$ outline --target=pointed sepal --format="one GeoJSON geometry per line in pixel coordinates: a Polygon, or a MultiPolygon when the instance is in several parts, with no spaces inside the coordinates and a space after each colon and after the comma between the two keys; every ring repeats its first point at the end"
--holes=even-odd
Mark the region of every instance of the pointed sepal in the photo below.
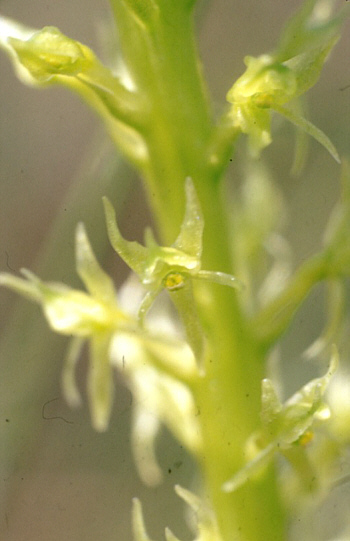
{"type": "Polygon", "coordinates": [[[103,200],[105,212],[108,235],[110,241],[113,248],[131,269],[138,275],[142,275],[144,270],[145,262],[148,258],[148,250],[136,241],[129,242],[123,238],[118,227],[114,208],[108,199],[104,196],[103,200]]]}

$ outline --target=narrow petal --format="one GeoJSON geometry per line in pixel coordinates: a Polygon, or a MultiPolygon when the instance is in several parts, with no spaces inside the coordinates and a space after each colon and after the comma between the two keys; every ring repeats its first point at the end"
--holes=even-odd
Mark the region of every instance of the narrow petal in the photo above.
{"type": "Polygon", "coordinates": [[[202,238],[204,226],[204,222],[200,205],[194,186],[192,179],[188,177],[185,184],[186,198],[186,207],[184,219],[181,228],[180,233],[175,242],[174,247],[198,259],[200,259],[202,251],[202,238]]]}
{"type": "Polygon", "coordinates": [[[177,309],[185,329],[187,340],[192,350],[198,364],[199,369],[202,370],[203,368],[205,352],[205,342],[203,329],[197,313],[195,300],[193,294],[193,288],[190,280],[186,280],[180,288],[168,290],[173,302],[177,309]]]}
{"type": "Polygon", "coordinates": [[[91,352],[88,379],[88,393],[93,427],[98,431],[105,431],[108,427],[109,420],[113,402],[113,391],[112,370],[109,355],[109,350],[111,337],[109,333],[96,333],[91,340],[91,352]]]}
{"type": "Polygon", "coordinates": [[[115,298],[115,291],[112,279],[102,270],[94,254],[86,233],[85,229],[82,223],[77,225],[76,236],[76,267],[79,275],[91,295],[108,304],[113,303],[115,298]]]}
{"type": "Polygon", "coordinates": [[[192,277],[196,279],[201,279],[222,285],[242,290],[244,288],[244,284],[240,280],[233,276],[222,272],[212,271],[200,271],[192,277]]]}
{"type": "Polygon", "coordinates": [[[70,344],[66,357],[61,377],[62,385],[63,392],[66,400],[71,407],[78,407],[81,403],[81,397],[76,381],[75,372],[75,368],[81,352],[84,342],[84,340],[80,338],[73,338],[70,344]]]}
{"type": "MultiPolygon", "coordinates": [[[[41,295],[39,290],[35,283],[12,275],[8,273],[0,273],[0,285],[4,286],[25,297],[29,299],[40,303],[41,299],[41,295]]],[[[27,272],[24,268],[21,273],[25,274],[27,272]]]]}
{"type": "Polygon", "coordinates": [[[223,491],[228,493],[236,490],[252,478],[259,474],[263,469],[270,461],[277,449],[276,445],[272,443],[261,451],[250,461],[241,469],[230,479],[223,484],[222,489],[223,491]]]}
{"type": "Polygon", "coordinates": [[[262,380],[262,404],[261,417],[262,421],[265,426],[269,427],[281,412],[282,406],[275,390],[273,384],[271,380],[267,378],[262,380]]]}
{"type": "Polygon", "coordinates": [[[134,242],[127,241],[123,238],[119,230],[116,219],[115,211],[112,205],[108,199],[104,196],[103,200],[105,211],[108,234],[111,244],[114,249],[126,263],[136,274],[141,275],[143,274],[145,268],[145,264],[148,258],[149,250],[137,242],[133,241],[134,242]]]}
{"type": "Polygon", "coordinates": [[[309,121],[303,117],[296,114],[290,109],[280,105],[274,103],[273,109],[282,115],[299,128],[303,130],[321,144],[331,155],[339,164],[340,162],[340,158],[338,152],[333,144],[323,131],[318,128],[309,121]]]}
{"type": "Polygon", "coordinates": [[[146,316],[154,301],[160,292],[162,288],[156,288],[158,289],[153,289],[148,291],[143,298],[139,307],[138,313],[138,317],[141,324],[142,325],[144,324],[144,320],[146,316]]]}
{"type": "Polygon", "coordinates": [[[158,464],[155,451],[155,439],[158,433],[160,427],[160,423],[157,417],[144,409],[136,408],[134,412],[134,419],[132,427],[132,448],[135,462],[139,474],[142,480],[146,485],[151,486],[157,485],[161,482],[163,477],[162,472],[158,464]]]}
{"type": "Polygon", "coordinates": [[[197,513],[203,510],[204,506],[204,505],[203,501],[199,497],[189,490],[179,485],[175,485],[175,491],[178,496],[186,503],[187,503],[194,512],[197,513]]]}

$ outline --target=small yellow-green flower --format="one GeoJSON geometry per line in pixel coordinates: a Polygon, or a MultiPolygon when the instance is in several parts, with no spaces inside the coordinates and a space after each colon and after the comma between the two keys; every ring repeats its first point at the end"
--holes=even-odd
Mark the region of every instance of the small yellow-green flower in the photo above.
{"type": "Polygon", "coordinates": [[[109,236],[112,246],[133,271],[139,276],[144,286],[151,291],[152,300],[142,305],[141,312],[146,312],[154,298],[163,287],[171,291],[182,288],[187,279],[199,279],[208,280],[232,287],[240,287],[239,281],[234,277],[224,273],[201,270],[202,240],[204,222],[200,206],[192,180],[187,178],[185,187],[186,191],[186,210],[180,233],[172,246],[168,247],[159,246],[150,229],[146,230],[145,239],[145,247],[138,243],[126,241],[122,236],[118,228],[113,207],[106,197],[104,200],[106,217],[109,236]]]}
{"type": "Polygon", "coordinates": [[[275,53],[256,57],[247,56],[244,61],[247,68],[245,72],[234,84],[227,94],[227,100],[232,106],[229,114],[235,127],[248,136],[250,148],[253,154],[258,155],[262,149],[269,145],[271,141],[271,112],[275,111],[282,115],[299,128],[314,138],[326,148],[335,159],[339,162],[339,156],[334,146],[324,133],[303,117],[299,98],[317,82],[324,64],[330,52],[338,39],[340,26],[344,19],[343,12],[333,15],[330,8],[327,20],[319,20],[313,10],[302,9],[292,20],[283,37],[280,44],[275,53]]]}
{"type": "Polygon", "coordinates": [[[271,143],[271,116],[270,111],[274,104],[281,105],[292,98],[296,90],[296,80],[292,71],[285,66],[274,61],[273,57],[269,55],[264,55],[257,58],[246,56],[244,62],[247,67],[246,71],[236,82],[227,94],[227,100],[232,103],[231,116],[236,127],[240,128],[243,133],[249,135],[251,148],[257,152],[271,143]]]}
{"type": "MultiPolygon", "coordinates": [[[[249,479],[259,474],[271,460],[275,454],[279,452],[289,458],[289,452],[295,444],[304,448],[312,439],[312,427],[318,421],[327,420],[330,416],[330,411],[324,400],[324,395],[338,365],[338,352],[334,349],[329,368],[324,376],[312,380],[304,386],[283,404],[280,402],[271,380],[266,378],[262,382],[262,407],[261,414],[262,428],[252,436],[247,445],[247,453],[251,458],[244,467],[240,470],[229,480],[223,486],[224,491],[231,492],[235,490],[249,479]]],[[[298,463],[293,463],[294,467],[298,467],[298,463]]]]}
{"type": "Polygon", "coordinates": [[[87,292],[72,289],[61,283],[43,282],[33,274],[26,270],[21,271],[26,279],[16,277],[6,273],[0,274],[0,283],[33,300],[40,304],[50,326],[54,331],[72,337],[72,341],[63,373],[63,388],[68,401],[71,405],[77,405],[80,401],[80,396],[75,383],[74,370],[83,342],[88,339],[90,347],[90,364],[88,378],[88,392],[93,426],[100,431],[107,429],[113,398],[113,389],[109,349],[114,333],[119,330],[130,330],[132,326],[132,320],[119,309],[112,280],[108,276],[99,265],[94,255],[83,226],[80,224],[77,229],[76,238],[76,249],[77,271],[87,289],[87,292]]]}
{"type": "Polygon", "coordinates": [[[107,225],[109,237],[113,247],[120,256],[139,277],[147,291],[141,303],[139,310],[139,316],[142,321],[158,294],[164,289],[168,290],[177,308],[186,328],[187,338],[199,362],[203,356],[203,338],[195,310],[195,304],[192,291],[192,280],[205,280],[236,288],[241,286],[240,282],[235,277],[221,272],[207,271],[201,270],[202,240],[204,222],[200,206],[192,180],[187,178],[185,187],[186,191],[186,208],[184,218],[179,235],[172,246],[168,247],[159,246],[150,230],[145,231],[145,246],[138,243],[125,240],[118,229],[114,210],[108,199],[104,198],[107,225]]]}
{"type": "Polygon", "coordinates": [[[230,113],[235,127],[239,128],[243,133],[248,135],[251,150],[254,155],[258,155],[260,151],[271,143],[271,111],[275,111],[282,115],[298,127],[314,138],[327,149],[334,158],[339,162],[339,156],[334,146],[324,133],[302,116],[300,112],[300,104],[296,101],[307,88],[302,87],[298,71],[304,68],[310,70],[317,66],[316,53],[314,62],[303,54],[298,62],[280,62],[270,55],[263,55],[257,58],[247,56],[244,61],[247,67],[246,71],[235,83],[227,95],[227,99],[232,105],[230,113]]]}

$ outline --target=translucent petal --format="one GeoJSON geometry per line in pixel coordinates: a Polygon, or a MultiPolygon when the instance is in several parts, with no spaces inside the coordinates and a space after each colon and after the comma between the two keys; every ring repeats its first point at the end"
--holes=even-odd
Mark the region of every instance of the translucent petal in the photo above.
{"type": "Polygon", "coordinates": [[[91,349],[88,377],[88,390],[89,402],[91,413],[92,424],[95,429],[100,432],[105,431],[108,427],[109,420],[113,402],[113,387],[112,370],[109,356],[109,352],[111,337],[109,333],[95,333],[90,341],[91,349]]]}
{"type": "Polygon", "coordinates": [[[332,36],[330,40],[323,43],[321,47],[309,50],[285,62],[285,65],[292,69],[296,79],[296,87],[293,98],[296,98],[307,92],[311,87],[315,85],[319,78],[323,67],[330,52],[338,40],[338,36],[332,36]]]}
{"type": "Polygon", "coordinates": [[[280,61],[284,61],[299,54],[308,49],[319,50],[327,40],[331,39],[338,31],[345,17],[346,11],[344,8],[333,14],[335,3],[333,0],[320,1],[321,0],[307,0],[301,4],[301,8],[296,13],[289,21],[282,35],[281,41],[277,50],[277,56],[280,61]]]}
{"type": "Polygon", "coordinates": [[[272,108],[285,117],[299,128],[305,131],[309,135],[319,142],[331,155],[339,164],[340,162],[340,158],[337,151],[335,147],[328,137],[318,128],[309,121],[303,117],[296,114],[290,109],[276,104],[272,108]]]}
{"type": "MultiPolygon", "coordinates": [[[[0,273],[0,285],[7,287],[15,292],[20,294],[29,299],[38,302],[41,300],[41,295],[39,290],[34,282],[23,279],[12,275],[8,273],[0,273]]],[[[27,272],[24,268],[21,273],[25,274],[27,272]]]]}
{"type": "Polygon", "coordinates": [[[221,272],[215,271],[204,271],[200,270],[194,277],[196,279],[201,279],[222,285],[238,289],[243,289],[244,285],[239,279],[229,274],[221,272]]]}
{"type": "Polygon", "coordinates": [[[265,378],[262,382],[262,403],[261,418],[264,425],[270,425],[277,417],[280,412],[281,412],[282,406],[279,400],[271,379],[265,378]]]}
{"type": "Polygon", "coordinates": [[[256,455],[253,460],[250,461],[241,469],[230,479],[223,484],[222,488],[224,492],[233,492],[252,478],[259,474],[270,461],[276,451],[276,447],[275,444],[270,444],[256,455]]]}
{"type": "Polygon", "coordinates": [[[204,226],[204,222],[200,205],[194,186],[192,179],[188,177],[185,182],[186,200],[186,206],[185,215],[181,227],[180,233],[175,242],[174,247],[192,256],[198,260],[201,256],[202,250],[202,238],[204,226]]]}
{"type": "Polygon", "coordinates": [[[115,291],[113,283],[111,279],[101,268],[94,254],[87,236],[84,226],[80,223],[77,228],[76,233],[76,267],[79,275],[91,295],[108,304],[113,304],[115,300],[115,291]]]}
{"type": "Polygon", "coordinates": [[[141,324],[142,326],[144,322],[144,318],[145,318],[155,299],[162,289],[160,288],[152,290],[151,290],[146,293],[141,302],[139,308],[138,313],[138,317],[141,324]]]}
{"type": "Polygon", "coordinates": [[[187,340],[193,352],[199,367],[202,371],[203,368],[205,352],[205,342],[203,329],[197,313],[196,305],[194,297],[192,284],[190,280],[185,280],[181,288],[171,290],[170,292],[171,298],[179,313],[180,317],[185,329],[187,340]]]}
{"type": "Polygon", "coordinates": [[[213,512],[205,500],[199,497],[192,492],[176,484],[175,489],[176,493],[186,502],[193,511],[193,517],[195,518],[195,522],[194,526],[198,533],[196,537],[196,541],[220,541],[221,539],[213,512]]]}
{"type": "Polygon", "coordinates": [[[126,241],[122,236],[119,230],[116,219],[114,208],[108,199],[104,196],[103,200],[105,211],[107,227],[109,239],[114,249],[133,271],[142,276],[144,271],[146,262],[148,261],[149,250],[137,242],[133,241],[133,242],[126,241]]]}
{"type": "Polygon", "coordinates": [[[160,426],[158,418],[153,414],[143,409],[136,407],[134,410],[132,430],[132,447],[135,463],[140,476],[143,482],[149,486],[154,486],[160,483],[163,478],[162,472],[157,461],[155,451],[155,439],[158,433],[160,426]]]}
{"type": "Polygon", "coordinates": [[[63,393],[68,403],[71,407],[78,407],[81,403],[81,398],[79,390],[76,381],[75,372],[75,368],[81,352],[84,342],[81,338],[74,337],[71,342],[66,357],[61,377],[63,393]]]}
{"type": "Polygon", "coordinates": [[[189,490],[179,485],[175,485],[175,491],[182,500],[186,502],[191,508],[195,513],[197,513],[202,510],[203,510],[204,505],[203,501],[199,497],[189,490]]]}

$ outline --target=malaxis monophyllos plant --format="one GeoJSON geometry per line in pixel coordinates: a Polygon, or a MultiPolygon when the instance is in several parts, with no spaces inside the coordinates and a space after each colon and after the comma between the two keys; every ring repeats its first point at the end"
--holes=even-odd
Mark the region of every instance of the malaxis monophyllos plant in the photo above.
{"type": "MultiPolygon", "coordinates": [[[[303,96],[316,82],[326,59],[337,41],[346,10],[335,11],[334,1],[308,0],[288,24],[274,53],[244,59],[247,69],[227,93],[228,106],[217,120],[212,114],[195,47],[192,16],[195,0],[110,0],[118,28],[122,69],[108,69],[87,47],[67,37],[52,26],[37,31],[0,17],[1,45],[10,56],[22,81],[40,87],[62,84],[78,93],[100,115],[116,145],[139,171],[145,183],[161,242],[157,242],[151,230],[146,231],[144,245],[125,239],[118,226],[112,202],[104,200],[108,236],[115,251],[139,278],[139,287],[133,282],[123,288],[142,288],[138,305],[118,301],[113,282],[97,261],[82,223],[76,231],[76,267],[87,291],[74,290],[60,283],[42,281],[26,269],[21,278],[2,272],[0,283],[39,303],[52,330],[72,337],[62,374],[63,392],[72,406],[80,402],[74,371],[83,343],[89,343],[90,361],[87,383],[92,423],[97,430],[107,430],[113,401],[112,368],[122,366],[134,395],[133,451],[142,479],[151,484],[162,479],[154,448],[157,431],[163,422],[197,461],[204,492],[195,496],[190,490],[177,486],[176,493],[193,509],[197,517],[196,541],[260,541],[286,539],[293,510],[321,499],[333,483],[332,470],[350,443],[350,408],[341,398],[337,348],[331,347],[341,329],[345,281],[350,271],[349,211],[350,173],[343,167],[343,196],[326,234],[323,249],[282,281],[271,278],[283,259],[283,241],[275,242],[274,263],[261,282],[267,248],[275,238],[281,198],[261,166],[253,163],[244,186],[256,195],[255,199],[236,198],[228,206],[222,198],[223,176],[239,134],[246,134],[252,161],[272,141],[271,118],[274,111],[297,127],[296,167],[301,168],[305,133],[320,142],[338,162],[340,157],[330,139],[304,116],[303,96]],[[291,323],[294,314],[315,284],[324,280],[338,292],[324,333],[311,351],[327,353],[329,367],[322,376],[307,383],[283,404],[276,390],[278,382],[267,373],[269,355],[291,323]],[[158,303],[159,293],[166,292],[169,304],[158,303]]],[[[140,501],[134,500],[133,524],[136,541],[148,541],[140,501]]],[[[166,528],[166,541],[177,541],[176,535],[166,528]]]]}

